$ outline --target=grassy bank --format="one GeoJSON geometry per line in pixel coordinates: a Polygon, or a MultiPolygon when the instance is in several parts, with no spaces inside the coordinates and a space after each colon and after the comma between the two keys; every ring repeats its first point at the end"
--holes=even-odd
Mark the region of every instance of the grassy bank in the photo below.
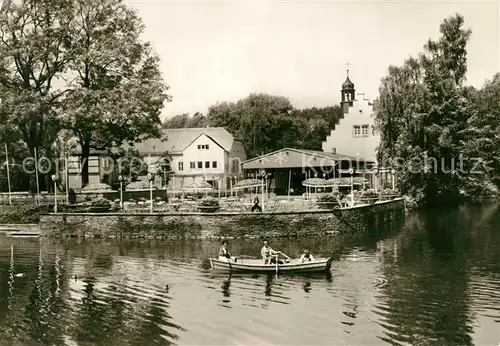
{"type": "Polygon", "coordinates": [[[39,223],[41,213],[46,213],[50,211],[50,206],[46,204],[44,205],[38,205],[31,203],[13,203],[12,205],[4,204],[0,206],[0,224],[30,224],[39,223]]]}

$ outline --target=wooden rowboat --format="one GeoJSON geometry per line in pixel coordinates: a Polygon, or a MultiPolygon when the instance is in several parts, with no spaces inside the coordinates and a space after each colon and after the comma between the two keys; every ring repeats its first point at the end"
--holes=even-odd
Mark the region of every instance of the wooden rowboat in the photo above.
{"type": "Polygon", "coordinates": [[[263,264],[263,259],[248,259],[242,260],[240,259],[236,262],[230,262],[213,258],[209,258],[212,269],[220,271],[231,272],[248,272],[271,273],[302,273],[325,272],[329,272],[333,258],[331,257],[326,259],[319,259],[309,262],[301,263],[297,261],[292,261],[288,263],[278,264],[263,264]]]}

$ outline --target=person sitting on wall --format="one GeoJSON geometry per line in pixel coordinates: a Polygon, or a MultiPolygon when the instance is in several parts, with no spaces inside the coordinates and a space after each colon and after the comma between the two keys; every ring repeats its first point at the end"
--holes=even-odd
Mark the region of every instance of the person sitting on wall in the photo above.
{"type": "Polygon", "coordinates": [[[258,212],[262,212],[262,209],[260,205],[259,204],[259,200],[257,196],[256,196],[253,203],[254,203],[251,209],[251,210],[253,213],[256,209],[258,212]]]}

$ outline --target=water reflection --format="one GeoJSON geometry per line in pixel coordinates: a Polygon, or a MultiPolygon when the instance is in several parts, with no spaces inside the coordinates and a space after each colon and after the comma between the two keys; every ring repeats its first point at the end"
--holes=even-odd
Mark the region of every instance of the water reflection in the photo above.
{"type": "Polygon", "coordinates": [[[272,275],[267,275],[266,280],[265,291],[265,295],[269,297],[272,296],[272,284],[274,276],[272,275]]]}
{"type": "MultiPolygon", "coordinates": [[[[223,296],[229,298],[230,296],[230,290],[229,290],[231,282],[231,276],[228,276],[230,277],[225,280],[224,280],[222,284],[222,288],[223,296]]],[[[231,301],[228,299],[223,300],[224,303],[228,303],[231,301]]]]}
{"type": "Polygon", "coordinates": [[[9,274],[8,287],[9,287],[8,292],[8,296],[7,300],[8,300],[7,306],[8,310],[12,310],[12,300],[14,284],[14,252],[13,245],[11,245],[10,250],[9,274]]]}
{"type": "MultiPolygon", "coordinates": [[[[313,249],[316,256],[325,257],[334,252],[336,256],[331,272],[297,276],[279,275],[217,274],[208,269],[206,259],[217,253],[219,242],[194,240],[182,241],[125,241],[73,240],[57,242],[0,239],[0,333],[4,344],[142,345],[147,344],[290,344],[305,345],[352,344],[464,345],[497,344],[500,319],[500,231],[500,212],[495,208],[482,207],[410,216],[403,225],[400,220],[385,229],[333,238],[275,239],[272,245],[295,258],[306,248],[313,249]]],[[[260,240],[231,241],[232,253],[259,256],[260,240]]]]}
{"type": "Polygon", "coordinates": [[[384,251],[392,253],[390,257],[398,258],[396,262],[385,261],[384,273],[389,283],[381,287],[384,296],[377,305],[377,313],[383,317],[380,322],[386,330],[380,338],[388,342],[418,344],[425,340],[438,344],[448,344],[473,345],[472,339],[473,325],[468,288],[470,277],[470,261],[473,256],[469,229],[462,226],[470,223],[459,211],[449,214],[429,212],[420,216],[421,225],[412,229],[412,237],[408,239],[400,239],[400,245],[392,244],[384,251]]]}

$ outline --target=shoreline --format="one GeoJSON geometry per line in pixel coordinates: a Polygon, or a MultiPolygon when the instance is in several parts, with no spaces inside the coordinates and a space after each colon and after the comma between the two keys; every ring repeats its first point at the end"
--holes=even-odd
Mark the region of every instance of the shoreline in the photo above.
{"type": "Polygon", "coordinates": [[[163,238],[167,237],[186,238],[220,238],[227,237],[240,238],[264,236],[269,237],[275,236],[282,237],[306,236],[313,234],[322,235],[338,233],[352,233],[392,221],[400,215],[405,216],[404,200],[402,198],[393,200],[341,209],[329,210],[294,211],[253,213],[249,212],[219,213],[201,213],[197,212],[175,213],[51,213],[41,214],[40,229],[43,236],[58,237],[137,238],[163,238]]]}

